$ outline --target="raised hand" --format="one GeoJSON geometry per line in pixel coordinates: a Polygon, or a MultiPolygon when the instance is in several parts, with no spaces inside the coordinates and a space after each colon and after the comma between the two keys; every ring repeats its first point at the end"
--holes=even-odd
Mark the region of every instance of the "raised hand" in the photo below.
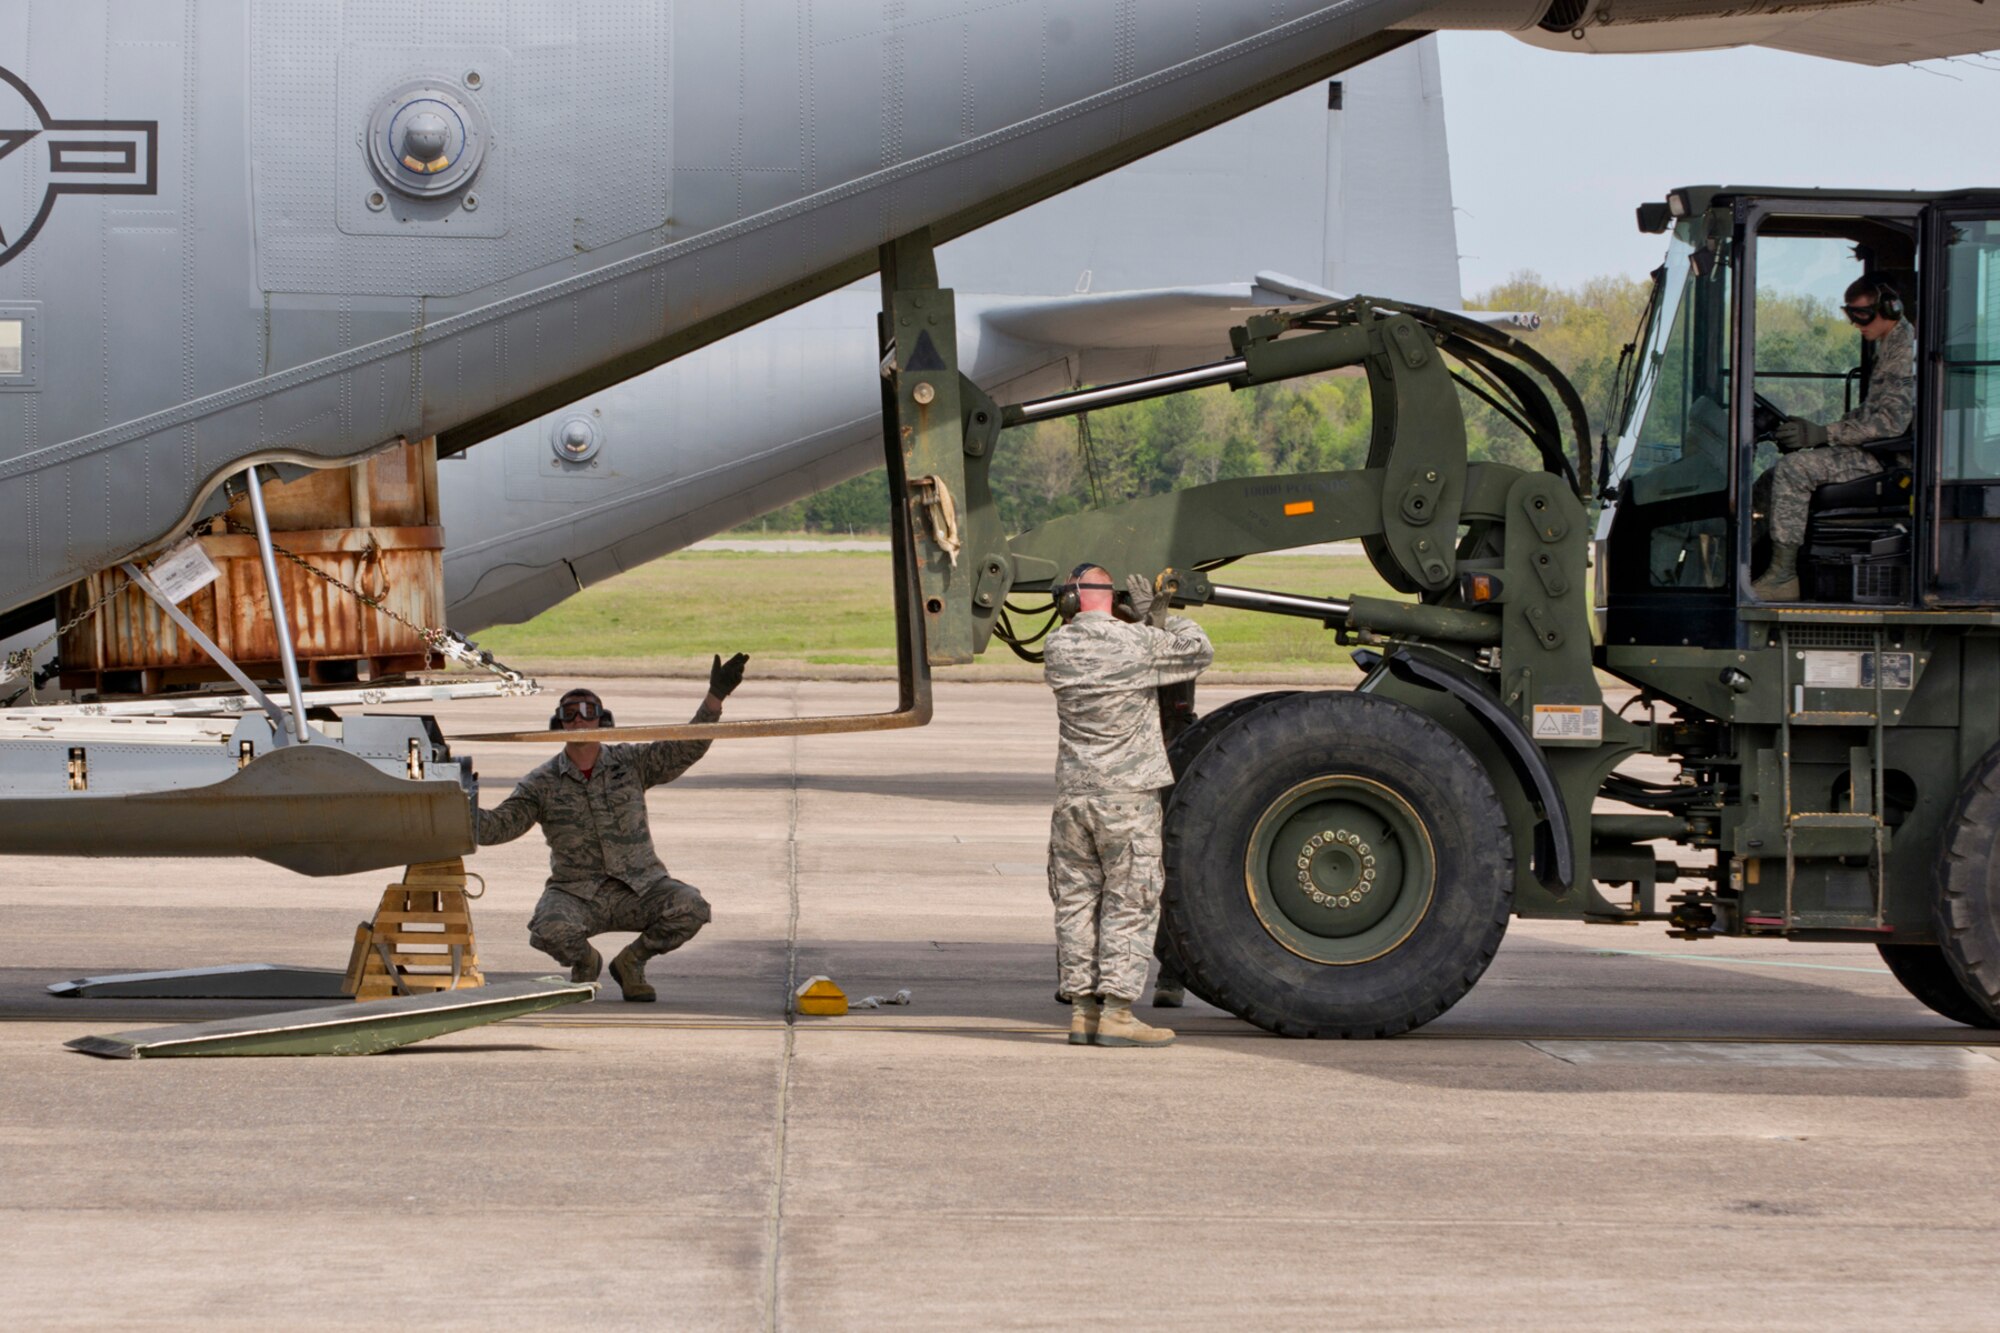
{"type": "Polygon", "coordinates": [[[710,693],[718,699],[725,699],[742,681],[749,655],[737,652],[726,663],[717,653],[714,657],[710,680],[710,693]]]}

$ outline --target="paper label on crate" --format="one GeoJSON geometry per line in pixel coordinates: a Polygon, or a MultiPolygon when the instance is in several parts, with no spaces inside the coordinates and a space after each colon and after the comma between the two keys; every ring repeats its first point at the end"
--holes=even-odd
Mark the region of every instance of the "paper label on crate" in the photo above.
{"type": "Polygon", "coordinates": [[[1535,705],[1533,711],[1533,735],[1536,740],[1601,741],[1603,736],[1603,709],[1601,705],[1535,705]]]}
{"type": "Polygon", "coordinates": [[[170,602],[178,605],[219,578],[219,570],[198,542],[190,538],[170,550],[147,570],[148,575],[170,602]]]}
{"type": "Polygon", "coordinates": [[[1803,685],[1815,688],[1860,688],[1862,684],[1862,661],[1864,654],[1860,652],[1806,651],[1804,655],[1803,685]]]}

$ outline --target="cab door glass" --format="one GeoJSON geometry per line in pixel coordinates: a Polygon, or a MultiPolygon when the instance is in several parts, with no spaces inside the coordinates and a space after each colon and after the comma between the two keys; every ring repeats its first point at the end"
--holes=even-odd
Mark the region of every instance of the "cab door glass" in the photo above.
{"type": "Polygon", "coordinates": [[[1943,326],[1943,395],[1940,472],[1944,482],[2000,482],[2000,221],[1980,220],[1952,223],[1946,233],[1947,282],[1943,326]]]}
{"type": "Polygon", "coordinates": [[[1783,414],[1817,422],[1835,421],[1856,404],[1859,386],[1859,338],[1842,313],[1845,289],[1863,273],[1852,240],[1836,237],[1766,236],[1757,241],[1754,388],[1783,414]]]}
{"type": "Polygon", "coordinates": [[[2000,220],[1962,217],[1945,219],[1942,228],[1945,279],[1937,325],[1941,397],[1937,441],[1938,474],[1933,509],[1932,566],[1924,599],[1932,604],[1989,606],[2000,602],[2000,220]]]}
{"type": "Polygon", "coordinates": [[[1846,288],[1864,272],[1852,239],[1846,237],[1761,235],[1756,242],[1756,291],[1751,382],[1760,405],[1773,410],[1759,413],[1749,476],[1760,479],[1772,470],[1782,454],[1768,433],[1778,417],[1798,417],[1818,424],[1838,420],[1859,401],[1861,340],[1843,312],[1846,288]]]}

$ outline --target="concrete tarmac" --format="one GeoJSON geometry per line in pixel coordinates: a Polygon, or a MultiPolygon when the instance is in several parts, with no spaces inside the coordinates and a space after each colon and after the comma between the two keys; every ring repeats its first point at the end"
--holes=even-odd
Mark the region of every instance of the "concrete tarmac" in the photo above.
{"type": "MultiPolygon", "coordinates": [[[[1490,972],[1456,1009],[1415,1035],[1367,1044],[1274,1039],[1196,1001],[1168,1020],[1186,1035],[1166,1052],[1070,1049],[1062,1036],[1042,862],[1053,758],[1053,706],[1036,686],[945,684],[934,725],[918,732],[724,743],[652,800],[655,837],[671,870],[705,890],[716,919],[685,951],[653,963],[659,1005],[604,1000],[367,1059],[102,1061],[62,1049],[70,1037],[250,1010],[246,1002],[58,1000],[43,988],[70,977],[245,960],[336,967],[392,872],[316,881],[247,861],[10,860],[0,892],[0,1284],[8,1327],[604,1326],[745,1329],[1995,1326],[2000,1323],[2000,1047],[1909,999],[1868,948],[1669,940],[1657,929],[1517,922],[1490,972]],[[786,1023],[786,995],[817,972],[858,996],[910,988],[909,1007],[786,1023]]],[[[471,858],[490,886],[474,913],[489,976],[547,973],[524,928],[547,865],[539,833],[471,858]]],[[[892,686],[756,682],[754,664],[731,717],[888,708],[892,686]]],[[[603,686],[622,722],[678,720],[694,709],[699,683],[620,680],[603,686]]],[[[448,733],[537,725],[553,696],[442,706],[448,733]]],[[[488,807],[549,751],[534,745],[478,748],[488,807]]]]}

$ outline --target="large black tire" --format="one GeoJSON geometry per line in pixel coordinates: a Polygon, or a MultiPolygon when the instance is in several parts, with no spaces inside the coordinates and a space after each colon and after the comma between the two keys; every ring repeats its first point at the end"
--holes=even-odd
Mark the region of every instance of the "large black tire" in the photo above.
{"type": "Polygon", "coordinates": [[[1178,785],[1164,841],[1169,923],[1174,950],[1198,994],[1257,1025],[1285,1036],[1382,1038],[1435,1019],[1466,993],[1488,966],[1505,932],[1514,894],[1513,843],[1498,796],[1475,756],[1447,730],[1407,705],[1376,695],[1330,692],[1298,695],[1262,706],[1228,726],[1193,760],[1178,785]]]}
{"type": "Polygon", "coordinates": [[[1191,762],[1226,728],[1242,717],[1269,703],[1296,695],[1299,691],[1272,691],[1242,697],[1201,715],[1167,748],[1170,765],[1177,781],[1191,762]]]}
{"type": "MultiPolygon", "coordinates": [[[[1242,697],[1201,715],[1168,747],[1169,763],[1177,781],[1188,766],[1222,731],[1244,716],[1274,701],[1294,696],[1299,691],[1271,691],[1242,697]]],[[[1170,893],[1163,900],[1161,925],[1154,952],[1163,965],[1163,971],[1180,977],[1183,983],[1204,1001],[1214,1004],[1214,999],[1202,991],[1172,946],[1172,931],[1165,918],[1174,895],[1170,893]]],[[[1170,824],[1173,818],[1173,791],[1171,787],[1167,794],[1164,820],[1170,824]]]]}
{"type": "Polygon", "coordinates": [[[1935,1012],[1957,1022],[1980,1028],[2000,1028],[2000,1019],[1986,1012],[1962,984],[1942,948],[1934,944],[1882,944],[1877,945],[1880,954],[1891,972],[1909,993],[1935,1012]]]}
{"type": "Polygon", "coordinates": [[[1991,1027],[2000,1016],[2000,745],[1984,754],[1968,773],[1943,830],[1936,868],[1938,945],[1968,999],[1991,1027]]]}

